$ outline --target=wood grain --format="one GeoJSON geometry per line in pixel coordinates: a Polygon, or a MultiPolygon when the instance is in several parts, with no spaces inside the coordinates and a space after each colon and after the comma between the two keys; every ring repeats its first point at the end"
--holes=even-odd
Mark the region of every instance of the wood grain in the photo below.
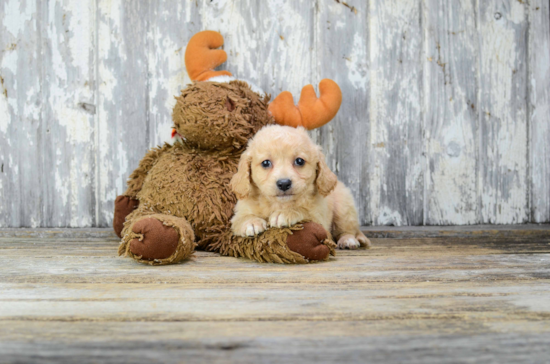
{"type": "Polygon", "coordinates": [[[328,262],[304,266],[290,266],[256,263],[248,260],[220,256],[214,253],[196,252],[194,256],[182,264],[147,270],[131,260],[117,257],[116,253],[118,245],[117,241],[107,241],[101,238],[71,239],[0,238],[0,252],[9,258],[3,265],[3,269],[0,273],[0,281],[6,283],[45,283],[68,284],[101,282],[105,284],[128,283],[181,283],[181,276],[185,276],[185,284],[215,283],[220,284],[267,284],[271,283],[286,284],[344,283],[348,284],[385,282],[399,285],[403,282],[461,282],[476,281],[483,282],[515,280],[528,281],[538,278],[550,278],[550,266],[547,256],[541,255],[550,252],[550,237],[490,238],[486,237],[472,238],[373,239],[374,248],[367,250],[341,251],[328,262]]]}
{"type": "Polygon", "coordinates": [[[528,221],[527,163],[527,73],[526,40],[528,28],[526,4],[515,0],[508,1],[484,1],[478,3],[478,12],[480,59],[480,96],[479,100],[480,122],[479,136],[480,150],[478,168],[481,205],[481,223],[520,223],[528,221]]]}
{"type": "MultiPolygon", "coordinates": [[[[168,140],[173,125],[172,118],[172,110],[175,104],[175,96],[179,96],[181,89],[191,82],[185,69],[184,56],[188,40],[197,32],[201,30],[198,5],[195,1],[180,0],[176,1],[160,0],[149,3],[149,9],[147,13],[147,62],[148,72],[147,76],[148,88],[147,94],[148,104],[147,116],[149,125],[148,130],[148,147],[153,147],[161,144],[168,140]]],[[[130,166],[130,171],[135,167],[130,166]]]]}
{"type": "Polygon", "coordinates": [[[424,222],[429,225],[475,224],[480,221],[479,212],[477,174],[478,146],[480,142],[478,134],[479,107],[476,106],[479,87],[478,72],[478,46],[472,41],[477,35],[475,1],[450,2],[443,0],[434,0],[426,3],[423,9],[425,22],[424,28],[426,43],[426,58],[422,60],[425,72],[424,80],[424,105],[426,112],[424,116],[425,138],[425,148],[427,159],[425,198],[426,209],[424,222]]]}
{"type": "Polygon", "coordinates": [[[112,224],[114,198],[126,190],[126,179],[136,167],[150,145],[148,114],[149,107],[148,62],[147,54],[148,48],[147,26],[149,13],[149,2],[137,3],[125,0],[97,0],[98,12],[98,113],[97,148],[96,160],[98,177],[97,186],[97,226],[108,226],[112,224]]]}
{"type": "Polygon", "coordinates": [[[247,31],[255,41],[253,48],[246,39],[241,39],[239,48],[232,48],[240,55],[245,54],[251,61],[243,63],[248,65],[239,71],[239,76],[246,79],[250,78],[252,82],[256,83],[267,93],[271,94],[273,99],[284,91],[290,91],[294,97],[296,103],[299,99],[301,90],[306,85],[313,84],[317,91],[317,77],[315,52],[317,48],[314,43],[316,34],[314,30],[315,18],[315,2],[305,0],[293,1],[282,1],[268,0],[257,2],[257,13],[254,7],[243,3],[242,12],[245,16],[246,22],[252,25],[247,31]]]}
{"type": "Polygon", "coordinates": [[[1,1],[0,6],[0,154],[0,226],[20,226],[33,227],[42,226],[44,205],[41,185],[43,168],[50,168],[54,166],[44,166],[42,159],[42,144],[41,137],[44,128],[42,124],[42,110],[44,102],[41,90],[43,63],[40,55],[42,51],[42,16],[48,9],[43,9],[41,3],[29,1],[1,1]]]}
{"type": "Polygon", "coordinates": [[[550,5],[547,1],[536,0],[528,2],[529,15],[528,70],[528,103],[529,150],[530,162],[530,194],[531,222],[542,222],[550,220],[550,109],[550,50],[550,5]]]}
{"type": "Polygon", "coordinates": [[[420,225],[424,223],[424,176],[422,102],[422,83],[423,43],[420,2],[394,0],[396,1],[369,1],[369,16],[370,28],[372,32],[370,49],[371,73],[370,87],[371,91],[370,114],[371,140],[371,154],[369,158],[371,174],[370,183],[371,188],[370,203],[374,225],[420,225]]]}
{"type": "MultiPolygon", "coordinates": [[[[399,227],[385,226],[363,226],[361,231],[369,237],[376,238],[392,238],[399,239],[422,238],[443,238],[478,237],[518,239],[527,238],[550,238],[550,224],[519,224],[517,225],[479,225],[457,226],[403,226],[399,227]]],[[[111,228],[73,228],[69,229],[57,228],[5,228],[0,230],[0,238],[18,238],[75,239],[79,240],[91,238],[98,238],[108,241],[118,242],[119,239],[111,228]]]]}
{"type": "Polygon", "coordinates": [[[27,237],[0,237],[0,253],[5,258],[0,266],[0,356],[5,363],[32,362],[163,362],[269,362],[364,362],[366,357],[377,362],[444,363],[469,362],[545,362],[550,352],[547,344],[550,336],[550,236],[519,234],[513,235],[480,236],[409,239],[373,239],[373,249],[340,252],[327,263],[293,266],[264,264],[202,252],[181,264],[158,267],[144,266],[131,260],[116,257],[117,241],[83,229],[78,237],[68,238],[68,232],[54,237],[28,232],[27,237]]]}
{"type": "Polygon", "coordinates": [[[239,78],[249,80],[274,96],[287,89],[298,100],[302,86],[312,83],[315,87],[322,78],[332,78],[340,84],[345,98],[336,120],[310,134],[324,149],[329,165],[353,191],[362,225],[392,225],[505,224],[550,222],[550,135],[548,118],[550,101],[550,10],[547,1],[455,1],[447,0],[381,1],[188,0],[136,2],[124,0],[52,1],[44,2],[0,0],[0,227],[106,227],[111,224],[114,198],[125,189],[125,181],[147,149],[169,139],[173,98],[189,81],[182,58],[190,35],[204,29],[219,30],[224,35],[228,61],[223,67],[239,78]]]}
{"type": "Polygon", "coordinates": [[[124,322],[160,322],[295,321],[359,321],[423,319],[460,319],[492,321],[501,321],[503,316],[508,320],[547,320],[550,316],[550,308],[543,303],[550,299],[550,283],[536,282],[533,286],[527,282],[517,286],[500,284],[497,288],[489,284],[473,286],[464,282],[457,284],[407,284],[406,288],[398,285],[369,283],[347,283],[344,287],[321,285],[309,283],[306,288],[301,283],[271,284],[252,288],[245,285],[219,284],[213,283],[206,286],[183,284],[107,284],[41,284],[39,289],[32,285],[25,287],[2,284],[3,297],[0,301],[0,321],[10,320],[77,322],[83,321],[124,322]]]}
{"type": "Polygon", "coordinates": [[[47,2],[42,9],[42,68],[43,72],[41,81],[42,99],[40,136],[42,167],[39,185],[42,203],[42,217],[39,223],[43,226],[64,227],[96,226],[95,178],[96,180],[95,157],[96,153],[95,134],[97,130],[97,112],[95,104],[97,79],[95,66],[96,30],[95,1],[68,2],[47,2]]]}
{"type": "Polygon", "coordinates": [[[322,0],[316,6],[315,11],[314,46],[316,51],[312,69],[316,71],[315,78],[309,81],[316,85],[322,78],[330,78],[338,83],[344,95],[341,108],[333,121],[316,131],[317,142],[322,146],[329,166],[350,189],[355,199],[362,224],[372,224],[373,212],[369,204],[371,185],[368,172],[371,166],[368,162],[370,150],[369,109],[370,102],[369,74],[369,52],[368,1],[354,3],[353,10],[341,3],[330,0],[322,0]]]}
{"type": "MultiPolygon", "coordinates": [[[[309,322],[292,325],[268,322],[235,324],[231,323],[114,323],[49,323],[45,326],[53,329],[45,334],[43,324],[36,329],[25,322],[25,330],[22,337],[40,334],[32,344],[21,340],[3,341],[0,348],[7,363],[22,361],[48,363],[71,363],[75,361],[92,361],[96,363],[205,363],[286,363],[290,362],[311,363],[363,363],[365,358],[380,363],[461,363],[480,362],[519,363],[544,362],[550,353],[547,344],[549,336],[547,332],[517,334],[518,326],[524,329],[536,326],[528,322],[514,322],[510,325],[492,327],[490,323],[470,322],[442,325],[438,322],[421,321],[404,325],[394,325],[394,331],[399,326],[400,336],[382,336],[392,325],[382,324],[378,321],[368,321],[360,324],[331,322],[323,325],[309,322]],[[71,327],[67,332],[87,331],[98,338],[93,341],[67,341],[68,335],[58,331],[71,327]],[[474,336],[464,330],[469,327],[481,327],[481,333],[474,336]],[[434,333],[419,334],[420,329],[430,328],[434,333]],[[382,332],[380,336],[372,336],[372,332],[382,332]],[[288,338],[288,331],[297,333],[288,338]],[[510,328],[514,328],[516,332],[505,332],[510,328]]],[[[6,328],[14,333],[21,329],[20,322],[14,321],[6,328]]]]}

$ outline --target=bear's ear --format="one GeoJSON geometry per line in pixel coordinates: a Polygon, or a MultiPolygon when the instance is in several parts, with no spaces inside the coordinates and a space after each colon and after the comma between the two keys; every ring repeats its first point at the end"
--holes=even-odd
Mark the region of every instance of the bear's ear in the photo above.
{"type": "Polygon", "coordinates": [[[238,169],[236,174],[232,178],[230,183],[232,190],[236,195],[238,199],[243,199],[249,196],[251,189],[251,167],[252,157],[250,153],[247,151],[242,154],[238,165],[238,169]]]}
{"type": "Polygon", "coordinates": [[[335,188],[338,181],[336,175],[331,171],[326,163],[324,155],[319,148],[319,159],[317,165],[317,177],[315,181],[315,184],[320,194],[325,197],[335,188]]]}
{"type": "Polygon", "coordinates": [[[220,76],[233,76],[229,71],[215,71],[214,69],[225,62],[227,59],[227,55],[225,51],[216,49],[224,44],[223,36],[216,31],[202,31],[196,34],[190,39],[185,52],[185,62],[187,71],[192,81],[205,81],[213,77],[220,76]]]}
{"type": "Polygon", "coordinates": [[[342,93],[337,83],[329,79],[323,79],[319,84],[320,98],[317,97],[312,85],[307,85],[302,89],[298,106],[294,105],[292,94],[287,91],[282,92],[269,104],[269,110],[276,122],[281,125],[285,125],[295,127],[302,126],[307,129],[310,130],[320,127],[334,118],[340,107],[342,100],[342,93]]]}

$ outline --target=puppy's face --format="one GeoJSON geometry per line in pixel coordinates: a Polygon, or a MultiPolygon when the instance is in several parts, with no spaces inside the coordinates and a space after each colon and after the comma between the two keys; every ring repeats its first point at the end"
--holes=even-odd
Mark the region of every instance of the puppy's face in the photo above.
{"type": "Polygon", "coordinates": [[[309,139],[305,132],[294,129],[286,130],[282,129],[282,133],[275,133],[258,145],[253,149],[251,167],[252,180],[263,196],[283,202],[292,200],[308,192],[312,192],[314,188],[314,181],[316,177],[318,159],[318,150],[309,139]]]}
{"type": "Polygon", "coordinates": [[[258,132],[241,158],[237,175],[232,179],[232,185],[239,198],[245,198],[253,188],[257,188],[260,194],[269,199],[280,202],[289,202],[297,199],[305,194],[313,194],[318,192],[326,196],[334,187],[337,181],[336,177],[328,168],[319,147],[314,144],[303,128],[295,128],[276,125],[265,127],[258,132]]]}

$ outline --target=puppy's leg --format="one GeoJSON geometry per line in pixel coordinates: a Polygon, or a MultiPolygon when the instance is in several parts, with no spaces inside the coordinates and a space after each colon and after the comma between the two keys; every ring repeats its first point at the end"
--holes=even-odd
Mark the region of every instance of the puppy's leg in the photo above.
{"type": "Polygon", "coordinates": [[[285,211],[276,211],[271,214],[269,218],[269,223],[271,227],[288,227],[293,225],[305,219],[304,218],[303,214],[297,211],[293,210],[287,210],[285,211]]]}
{"type": "Polygon", "coordinates": [[[243,237],[252,236],[258,235],[263,232],[267,229],[267,221],[259,217],[252,215],[241,216],[235,215],[231,221],[232,225],[232,230],[234,235],[243,237]]]}
{"type": "Polygon", "coordinates": [[[333,199],[333,235],[337,241],[338,248],[343,249],[356,249],[360,246],[366,246],[367,248],[371,246],[371,242],[360,230],[358,216],[350,190],[339,181],[336,187],[329,197],[333,199]]]}
{"type": "Polygon", "coordinates": [[[339,249],[356,249],[360,247],[360,243],[359,242],[354,235],[350,234],[343,234],[345,235],[341,235],[338,239],[337,245],[339,249]]]}
{"type": "Polygon", "coordinates": [[[231,221],[231,228],[234,235],[243,237],[259,235],[267,229],[267,221],[264,219],[257,216],[254,212],[253,208],[254,204],[249,202],[250,201],[239,200],[236,205],[235,209],[235,213],[231,221]]]}

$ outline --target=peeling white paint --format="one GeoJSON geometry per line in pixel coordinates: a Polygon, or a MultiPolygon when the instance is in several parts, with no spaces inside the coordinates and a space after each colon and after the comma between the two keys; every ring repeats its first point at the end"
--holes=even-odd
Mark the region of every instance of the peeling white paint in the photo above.
{"type": "Polygon", "coordinates": [[[128,175],[130,171],[128,167],[128,158],[125,150],[120,143],[118,149],[119,161],[118,159],[119,165],[118,164],[119,169],[117,175],[115,186],[116,188],[114,197],[114,195],[108,196],[114,199],[118,195],[122,193],[126,190],[126,178],[122,177],[128,175]]]}
{"type": "Polygon", "coordinates": [[[367,72],[368,72],[366,61],[368,57],[365,40],[363,36],[357,33],[354,36],[352,52],[349,56],[346,63],[348,70],[348,78],[352,84],[357,88],[361,89],[366,90],[367,86],[368,78],[367,72]]]}
{"type": "MultiPolygon", "coordinates": [[[[17,99],[9,94],[14,94],[17,89],[17,84],[16,80],[10,86],[10,92],[7,91],[8,83],[7,78],[7,74],[15,75],[17,74],[18,52],[12,51],[4,51],[1,59],[0,68],[0,76],[2,76],[4,80],[4,84],[0,86],[0,133],[6,135],[12,120],[10,109],[17,110],[17,99]]],[[[11,138],[6,138],[8,145],[11,144],[11,138]]],[[[11,31],[16,31],[13,27],[11,31]]]]}
{"type": "Polygon", "coordinates": [[[389,207],[383,206],[377,210],[377,216],[376,225],[383,225],[402,226],[404,221],[399,212],[392,210],[389,207]]]}
{"type": "Polygon", "coordinates": [[[66,175],[61,175],[59,168],[57,168],[56,167],[55,174],[55,190],[59,199],[61,199],[62,203],[62,206],[67,206],[69,194],[68,191],[68,184],[69,180],[66,175]]]}
{"type": "Polygon", "coordinates": [[[92,135],[92,129],[89,120],[89,115],[87,114],[81,109],[70,108],[65,105],[60,105],[55,112],[60,125],[66,127],[67,138],[67,142],[72,143],[89,143],[92,135]]]}
{"type": "Polygon", "coordinates": [[[113,101],[113,93],[114,89],[118,84],[118,80],[111,71],[111,70],[106,67],[102,62],[99,66],[98,75],[101,81],[99,85],[99,90],[102,96],[103,102],[109,102],[113,101]]]}
{"type": "Polygon", "coordinates": [[[241,13],[235,9],[235,4],[227,0],[218,0],[206,6],[201,7],[200,13],[203,29],[215,30],[221,32],[224,36],[224,48],[228,54],[227,67],[237,78],[246,77],[256,80],[258,71],[254,66],[256,56],[255,51],[258,46],[256,39],[248,36],[247,27],[249,26],[241,13]]]}
{"type": "Polygon", "coordinates": [[[523,1],[510,1],[509,4],[510,8],[509,12],[509,16],[506,18],[510,21],[518,25],[522,23],[526,20],[525,17],[525,13],[526,5],[529,6],[532,4],[524,4],[523,1]]]}
{"type": "MultiPolygon", "coordinates": [[[[419,43],[415,36],[420,34],[418,7],[414,3],[396,0],[385,6],[378,2],[370,3],[369,10],[369,52],[370,78],[364,82],[364,89],[369,88],[370,92],[369,114],[370,118],[370,128],[369,155],[371,164],[369,178],[370,213],[372,221],[376,224],[388,224],[399,225],[415,223],[421,221],[424,166],[420,154],[416,149],[421,137],[422,126],[420,95],[420,66],[416,60],[420,58],[419,43]],[[403,37],[406,32],[412,35],[410,41],[403,37]]],[[[352,82],[356,89],[361,85],[356,82],[352,82]]],[[[364,58],[368,57],[365,50],[364,58]]]]}
{"type": "MultiPolygon", "coordinates": [[[[240,75],[240,77],[248,78],[255,82],[259,79],[265,79],[268,74],[269,84],[258,83],[266,92],[270,92],[275,96],[281,92],[287,90],[293,94],[296,103],[299,99],[301,90],[306,84],[311,84],[317,89],[317,83],[321,79],[314,75],[313,64],[313,50],[310,45],[311,29],[311,19],[307,18],[312,3],[307,1],[291,2],[276,0],[268,0],[265,5],[266,9],[265,19],[263,35],[260,39],[260,46],[252,52],[265,54],[262,58],[263,62],[257,62],[250,65],[258,70],[259,75],[240,75]],[[271,47],[264,47],[270,43],[271,47]]],[[[241,43],[245,48],[247,43],[246,39],[242,39],[241,43]]]]}
{"type": "Polygon", "coordinates": [[[540,223],[550,221],[550,113],[550,51],[539,52],[539,50],[550,50],[550,23],[547,16],[550,12],[550,3],[545,0],[531,0],[529,10],[530,31],[529,38],[528,51],[529,57],[528,61],[529,69],[528,79],[529,83],[529,113],[528,117],[530,128],[529,142],[530,148],[530,194],[529,198],[532,217],[532,222],[540,223]]]}
{"type": "Polygon", "coordinates": [[[8,103],[7,99],[4,95],[0,94],[0,133],[5,134],[7,133],[8,128],[10,124],[10,119],[8,107],[8,103]]]}
{"type": "MultiPolygon", "coordinates": [[[[52,54],[52,62],[51,62],[54,73],[58,79],[51,85],[61,85],[66,86],[67,76],[67,68],[65,64],[66,60],[61,54],[59,47],[59,45],[64,43],[64,39],[62,37],[66,34],[63,30],[56,28],[55,24],[54,24],[57,13],[56,8],[57,3],[53,2],[50,5],[50,12],[49,16],[51,20],[52,19],[50,24],[48,27],[48,37],[52,40],[51,44],[52,44],[51,50],[52,54]]],[[[64,95],[62,88],[61,91],[64,95]]]]}
{"type": "Polygon", "coordinates": [[[72,2],[67,3],[68,7],[64,9],[67,14],[70,14],[69,21],[70,34],[69,43],[69,48],[71,51],[71,64],[81,73],[85,75],[89,72],[90,64],[90,42],[94,32],[95,24],[91,23],[96,19],[93,13],[95,9],[90,9],[88,4],[80,2],[72,2]]]}
{"type": "Polygon", "coordinates": [[[93,77],[95,66],[93,59],[95,43],[95,3],[91,1],[76,3],[72,2],[66,3],[55,2],[48,3],[47,16],[43,24],[45,28],[44,77],[50,81],[42,85],[42,94],[47,98],[42,100],[41,111],[44,124],[42,130],[44,134],[43,147],[47,152],[49,148],[55,148],[55,156],[47,157],[51,154],[46,152],[45,163],[56,163],[52,170],[46,170],[43,178],[51,178],[56,196],[49,207],[52,215],[44,217],[48,224],[55,226],[91,226],[94,214],[91,205],[91,194],[94,188],[92,181],[94,175],[93,156],[90,151],[94,149],[93,133],[95,128],[94,115],[96,108],[93,91],[95,84],[93,77]]]}
{"type": "Polygon", "coordinates": [[[38,219],[36,217],[32,216],[31,219],[30,227],[32,228],[36,228],[41,226],[42,224],[42,222],[38,219]]]}
{"type": "Polygon", "coordinates": [[[13,51],[4,51],[2,56],[2,60],[1,67],[4,70],[8,70],[12,72],[14,74],[16,74],[17,67],[18,61],[18,56],[19,56],[18,52],[11,50],[13,51]]]}
{"type": "Polygon", "coordinates": [[[121,11],[123,8],[121,0],[98,0],[97,3],[100,16],[104,18],[109,22],[108,26],[114,30],[119,31],[121,27],[122,16],[121,11]]]}
{"type": "Polygon", "coordinates": [[[159,145],[166,141],[170,138],[172,123],[171,114],[176,102],[174,97],[179,95],[181,89],[191,82],[185,69],[183,52],[178,45],[171,39],[158,32],[156,35],[155,43],[161,45],[160,49],[165,50],[167,55],[166,57],[160,57],[156,54],[149,54],[149,68],[151,75],[162,65],[166,74],[161,77],[153,77],[150,83],[150,113],[154,115],[158,114],[161,118],[157,119],[155,127],[156,139],[151,141],[151,146],[159,145]],[[158,94],[162,95],[162,103],[154,102],[158,94]],[[157,109],[162,107],[162,110],[157,109]]]}
{"type": "Polygon", "coordinates": [[[4,3],[4,17],[2,20],[2,24],[5,29],[13,35],[11,36],[17,37],[21,31],[25,29],[25,27],[29,26],[31,22],[33,16],[36,12],[36,3],[32,1],[26,1],[24,9],[22,2],[18,0],[9,0],[4,3]]]}
{"type": "Polygon", "coordinates": [[[487,3],[481,15],[481,53],[480,72],[483,82],[491,86],[482,96],[482,120],[488,124],[487,128],[490,138],[487,147],[487,160],[489,164],[481,167],[490,169],[490,179],[486,179],[484,173],[479,173],[480,183],[483,188],[481,197],[483,222],[498,223],[521,223],[527,221],[527,187],[525,181],[527,170],[527,144],[526,107],[523,93],[525,88],[516,83],[518,79],[515,75],[525,60],[522,28],[526,27],[524,9],[523,5],[519,6],[513,2],[510,9],[500,8],[500,3],[487,3]],[[501,14],[500,18],[495,18],[495,12],[501,14]]]}
{"type": "Polygon", "coordinates": [[[17,222],[6,215],[21,183],[29,189],[29,167],[19,165],[21,139],[31,153],[44,156],[47,185],[57,197],[43,211],[53,211],[55,217],[46,217],[25,199],[21,208],[28,224],[41,227],[46,220],[72,227],[93,225],[95,217],[105,226],[112,217],[112,200],[126,189],[126,179],[144,153],[147,142],[143,130],[135,133],[128,129],[147,118],[149,147],[169,139],[174,96],[190,81],[184,67],[185,46],[193,31],[208,29],[222,31],[229,60],[224,66],[238,78],[251,80],[273,96],[286,89],[298,100],[302,87],[326,77],[338,80],[344,94],[342,109],[334,122],[310,133],[323,145],[328,163],[348,183],[369,223],[405,225],[418,214],[424,214],[428,224],[514,223],[527,221],[531,213],[537,223],[550,219],[550,176],[548,119],[550,79],[550,55],[547,51],[549,29],[548,3],[537,0],[525,5],[518,1],[464,1],[456,4],[446,1],[369,0],[355,3],[358,13],[335,1],[233,0],[130,4],[119,0],[92,0],[81,2],[49,1],[37,15],[36,3],[7,0],[2,3],[0,70],[8,96],[0,95],[0,146],[6,172],[0,178],[0,227],[17,222]],[[147,91],[147,116],[122,115],[121,104],[132,100],[133,91],[142,98],[147,91]],[[32,83],[22,69],[27,63],[40,70],[32,83]],[[91,214],[92,192],[96,192],[97,216],[91,214]],[[140,75],[131,75],[126,65],[139,68],[140,75]],[[489,123],[484,136],[476,122],[489,123]],[[464,79],[482,77],[473,87],[464,79]],[[517,76],[530,71],[528,82],[517,76]],[[524,39],[530,42],[527,60],[524,39]],[[527,29],[527,11],[532,22],[527,29]],[[129,59],[137,51],[139,59],[129,59]]]}
{"type": "Polygon", "coordinates": [[[425,148],[427,156],[425,186],[425,223],[430,224],[474,224],[479,222],[476,162],[477,154],[478,111],[477,90],[478,79],[476,74],[478,55],[476,43],[471,41],[476,37],[475,22],[475,10],[472,1],[450,4],[434,0],[428,3],[424,14],[426,25],[424,32],[426,39],[424,51],[427,56],[424,62],[424,102],[426,135],[425,148]]]}

